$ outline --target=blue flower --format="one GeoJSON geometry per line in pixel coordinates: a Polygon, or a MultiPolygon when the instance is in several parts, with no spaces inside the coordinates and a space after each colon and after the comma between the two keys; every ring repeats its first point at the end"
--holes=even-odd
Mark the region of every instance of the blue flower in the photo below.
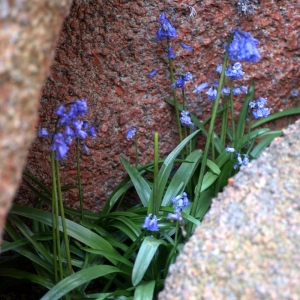
{"type": "Polygon", "coordinates": [[[85,152],[88,154],[90,153],[90,149],[88,148],[86,144],[82,144],[82,146],[85,152]]]}
{"type": "Polygon", "coordinates": [[[190,52],[193,51],[192,47],[187,45],[183,43],[181,43],[181,47],[185,49],[190,52]]]}
{"type": "Polygon", "coordinates": [[[178,88],[182,88],[180,89],[184,90],[184,86],[185,82],[190,81],[193,77],[192,73],[188,72],[180,76],[176,83],[175,83],[171,85],[173,89],[178,88]]]}
{"type": "Polygon", "coordinates": [[[231,79],[232,80],[237,80],[242,79],[243,75],[244,77],[245,72],[243,72],[241,63],[237,62],[235,63],[227,68],[226,67],[225,75],[231,79]]]}
{"type": "Polygon", "coordinates": [[[193,92],[199,94],[200,94],[200,92],[210,86],[209,85],[207,82],[203,82],[205,83],[201,83],[198,87],[196,85],[194,88],[193,92]]]}
{"type": "Polygon", "coordinates": [[[212,86],[213,87],[210,87],[206,93],[208,96],[208,101],[211,101],[216,99],[217,94],[217,90],[212,86]]]}
{"type": "Polygon", "coordinates": [[[172,51],[172,49],[170,46],[168,49],[168,57],[169,59],[173,59],[175,56],[172,51]]]}
{"type": "Polygon", "coordinates": [[[45,137],[50,136],[49,132],[44,128],[39,128],[38,131],[38,137],[42,138],[45,137]]]}
{"type": "Polygon", "coordinates": [[[256,119],[260,118],[264,118],[268,116],[269,116],[270,112],[270,109],[268,108],[259,108],[261,109],[257,109],[255,112],[253,109],[252,114],[252,116],[256,119]]]}
{"type": "Polygon", "coordinates": [[[171,220],[179,221],[179,223],[182,223],[183,222],[183,218],[181,214],[181,212],[177,212],[179,213],[168,213],[168,214],[167,218],[171,220]]]}
{"type": "Polygon", "coordinates": [[[237,151],[233,148],[231,148],[227,145],[225,149],[226,151],[226,153],[233,153],[237,151]]]}
{"type": "Polygon", "coordinates": [[[86,131],[82,130],[82,129],[84,122],[80,120],[74,120],[72,124],[75,130],[75,135],[73,135],[77,138],[84,139],[86,139],[88,135],[86,131]]]}
{"type": "Polygon", "coordinates": [[[93,138],[97,137],[97,132],[94,126],[89,126],[87,132],[88,136],[92,137],[93,138]]]}
{"type": "Polygon", "coordinates": [[[157,32],[157,40],[162,40],[166,37],[169,38],[173,38],[177,37],[177,34],[175,29],[166,17],[165,13],[162,13],[159,18],[159,22],[161,25],[157,32]]]}
{"type": "Polygon", "coordinates": [[[228,87],[223,87],[221,91],[223,93],[221,94],[228,95],[230,94],[230,88],[228,87]]]}
{"type": "Polygon", "coordinates": [[[243,154],[241,155],[240,153],[237,153],[237,162],[234,166],[233,168],[236,169],[241,165],[245,165],[245,166],[249,164],[250,160],[249,162],[249,156],[247,154],[243,154]],[[242,160],[242,155],[245,157],[242,160]]]}
{"type": "Polygon", "coordinates": [[[126,138],[128,139],[132,139],[133,137],[136,133],[136,127],[132,126],[128,128],[125,133],[126,133],[126,138]]]}
{"type": "Polygon", "coordinates": [[[150,231],[157,231],[159,230],[158,225],[157,217],[155,215],[151,214],[150,215],[146,217],[143,223],[142,227],[145,228],[150,231]]]}
{"type": "Polygon", "coordinates": [[[237,60],[251,62],[257,62],[261,57],[260,53],[256,47],[259,43],[250,33],[239,30],[241,29],[236,29],[231,32],[234,34],[233,39],[229,46],[227,49],[229,56],[230,60],[237,60]]]}
{"type": "Polygon", "coordinates": [[[74,105],[76,109],[76,117],[78,116],[82,116],[86,114],[87,112],[88,107],[87,104],[87,100],[85,99],[81,99],[83,100],[76,100],[74,104],[74,105]]]}
{"type": "Polygon", "coordinates": [[[69,150],[69,148],[66,143],[65,137],[62,133],[58,132],[59,133],[54,134],[52,143],[50,147],[50,149],[56,153],[56,160],[60,160],[66,157],[67,153],[69,150]]]}
{"type": "Polygon", "coordinates": [[[158,70],[155,70],[151,71],[148,75],[149,78],[151,78],[157,74],[158,72],[158,70]]]}
{"type": "Polygon", "coordinates": [[[172,203],[176,205],[174,212],[174,213],[178,213],[182,211],[182,209],[190,204],[189,200],[186,193],[185,192],[182,194],[178,195],[175,197],[171,199],[172,203]]]}
{"type": "Polygon", "coordinates": [[[187,111],[182,111],[181,114],[180,120],[183,125],[188,126],[194,126],[194,124],[191,120],[190,115],[189,117],[189,112],[187,111]]]}
{"type": "Polygon", "coordinates": [[[270,109],[265,107],[267,103],[267,99],[260,97],[256,100],[257,101],[249,102],[249,106],[252,110],[252,116],[257,119],[258,118],[263,118],[267,117],[270,113],[270,109]]]}
{"type": "Polygon", "coordinates": [[[193,77],[193,76],[191,72],[188,72],[184,74],[184,81],[189,81],[194,78],[193,77]]]}

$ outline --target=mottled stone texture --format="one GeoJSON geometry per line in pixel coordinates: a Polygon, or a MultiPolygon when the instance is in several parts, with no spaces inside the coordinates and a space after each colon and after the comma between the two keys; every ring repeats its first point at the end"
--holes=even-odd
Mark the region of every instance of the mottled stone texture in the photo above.
{"type": "Polygon", "coordinates": [[[71,0],[54,0],[50,1],[36,0],[27,1],[17,0],[13,1],[1,0],[0,5],[0,243],[6,215],[10,207],[21,177],[22,169],[25,163],[28,149],[35,136],[38,112],[40,92],[47,74],[53,55],[55,46],[62,23],[71,5],[71,0]]]}
{"type": "MultiPolygon", "coordinates": [[[[191,71],[195,78],[186,85],[187,108],[194,113],[202,120],[211,112],[211,103],[208,104],[206,95],[198,96],[192,93],[193,86],[205,80],[216,79],[215,67],[222,61],[225,44],[231,30],[238,27],[251,33],[259,40],[262,59],[259,63],[243,65],[246,75],[243,84],[249,84],[255,79],[257,90],[256,95],[266,97],[273,112],[296,105],[299,91],[299,66],[300,54],[299,43],[300,5],[299,0],[261,1],[261,5],[257,5],[256,13],[247,18],[238,16],[236,2],[232,0],[174,1],[156,1],[150,0],[128,1],[124,0],[92,1],[84,1],[76,0],[66,21],[60,38],[50,76],[44,88],[40,110],[40,125],[52,130],[56,120],[51,119],[53,110],[61,104],[70,102],[79,98],[87,98],[90,109],[87,119],[97,127],[98,135],[97,139],[86,142],[92,152],[88,155],[82,153],[82,171],[84,194],[84,205],[86,209],[99,211],[116,185],[121,181],[125,174],[124,170],[119,160],[119,155],[123,155],[134,163],[134,141],[124,139],[124,130],[132,125],[137,126],[140,157],[140,164],[152,161],[153,134],[158,130],[160,137],[160,156],[162,157],[173,149],[178,141],[173,109],[163,101],[171,92],[167,67],[166,41],[160,42],[155,40],[158,27],[158,17],[164,10],[177,29],[179,37],[172,41],[173,50],[176,55],[174,61],[176,77],[184,71],[191,71]],[[193,52],[188,52],[180,47],[181,41],[193,47],[193,52]],[[150,80],[147,74],[154,69],[158,69],[159,73],[150,80]],[[187,5],[192,6],[198,14],[194,17],[189,17],[190,11],[187,5]]],[[[36,140],[30,152],[27,169],[45,183],[49,185],[49,141],[36,140]]],[[[69,159],[62,162],[62,179],[65,184],[75,182],[76,172],[74,161],[74,148],[69,154],[69,159]]],[[[64,195],[70,206],[79,207],[78,197],[75,190],[64,195]]],[[[31,196],[23,187],[20,192],[19,202],[26,204],[31,196]]],[[[241,108],[242,98],[236,98],[236,109],[241,108]]],[[[279,122],[269,125],[274,128],[285,124],[279,122]]]]}
{"type": "Polygon", "coordinates": [[[300,299],[300,193],[299,189],[300,183],[300,120],[284,131],[284,138],[277,138],[267,150],[263,152],[261,156],[246,167],[242,167],[240,172],[234,177],[231,186],[227,187],[214,201],[210,210],[192,237],[185,245],[182,253],[177,259],[175,264],[171,266],[169,276],[166,281],[164,290],[159,294],[159,299],[172,300],[186,300],[243,299],[247,300],[258,299],[300,299]]]}

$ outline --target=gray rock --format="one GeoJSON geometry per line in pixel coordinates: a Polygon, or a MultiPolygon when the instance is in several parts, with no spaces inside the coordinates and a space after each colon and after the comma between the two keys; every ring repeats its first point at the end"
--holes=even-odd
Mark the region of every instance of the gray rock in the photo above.
{"type": "Polygon", "coordinates": [[[214,200],[210,210],[204,220],[184,247],[183,251],[169,271],[169,275],[166,281],[164,289],[159,295],[159,299],[253,299],[300,299],[300,189],[300,121],[284,130],[284,136],[275,140],[269,148],[265,150],[257,160],[253,161],[236,175],[232,183],[214,200]]]}

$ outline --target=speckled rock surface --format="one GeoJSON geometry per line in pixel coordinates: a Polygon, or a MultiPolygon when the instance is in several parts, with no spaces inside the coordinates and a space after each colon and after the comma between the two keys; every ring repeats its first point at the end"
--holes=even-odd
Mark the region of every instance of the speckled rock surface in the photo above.
{"type": "Polygon", "coordinates": [[[16,190],[20,182],[23,167],[26,161],[27,153],[36,132],[40,92],[46,78],[62,23],[68,12],[71,5],[71,0],[33,0],[29,1],[19,0],[12,1],[0,0],[0,7],[0,245],[2,231],[5,221],[5,217],[9,209],[16,190]]]}
{"type": "Polygon", "coordinates": [[[196,229],[194,234],[184,247],[182,254],[178,257],[175,264],[171,266],[169,276],[166,281],[164,290],[159,294],[159,299],[186,300],[203,299],[207,300],[222,299],[300,299],[300,189],[300,121],[285,130],[283,138],[277,138],[267,150],[263,152],[261,156],[239,172],[234,178],[232,185],[227,187],[213,202],[211,209],[200,226],[196,229]]]}
{"type": "MultiPolygon", "coordinates": [[[[172,40],[173,51],[176,55],[174,66],[176,77],[182,72],[191,71],[195,78],[186,85],[187,107],[202,120],[210,114],[211,106],[205,94],[198,96],[192,92],[193,86],[207,80],[215,79],[215,67],[223,60],[224,46],[231,30],[238,27],[252,33],[260,42],[262,60],[255,64],[244,64],[245,76],[244,85],[249,85],[254,78],[256,82],[256,97],[261,96],[266,97],[273,112],[296,105],[299,91],[299,73],[300,51],[299,47],[300,5],[299,0],[263,1],[257,5],[255,14],[244,18],[237,14],[236,0],[166,1],[141,0],[137,1],[117,0],[101,1],[75,0],[69,16],[66,21],[60,38],[50,76],[45,86],[41,100],[40,115],[40,125],[52,130],[55,122],[52,118],[52,111],[62,103],[67,103],[79,98],[87,98],[90,109],[86,120],[96,125],[98,132],[97,138],[86,143],[91,150],[90,155],[82,154],[82,164],[84,207],[90,210],[99,211],[116,185],[121,181],[125,174],[118,155],[122,155],[134,162],[134,143],[125,139],[124,132],[128,127],[134,125],[138,127],[138,138],[140,153],[140,163],[146,163],[153,160],[153,134],[157,131],[160,136],[160,157],[164,156],[177,146],[178,139],[173,110],[163,99],[171,95],[169,73],[166,68],[167,59],[165,43],[155,40],[158,27],[158,17],[164,11],[177,29],[178,38],[172,40]],[[180,47],[181,41],[193,47],[193,52],[189,52],[180,47]],[[154,69],[159,69],[158,74],[150,80],[147,75],[154,69]],[[197,13],[194,17],[190,17],[190,10],[187,5],[193,7],[197,13]]],[[[30,151],[27,169],[46,184],[50,183],[49,141],[36,140],[30,151]]],[[[68,159],[62,162],[62,183],[75,183],[76,167],[74,161],[74,152],[72,149],[68,159]]],[[[70,207],[80,207],[76,190],[66,194],[65,200],[70,207]]],[[[19,203],[27,204],[31,197],[24,189],[20,191],[19,203]]],[[[236,110],[240,109],[243,98],[236,98],[236,110]]],[[[270,125],[274,129],[286,124],[279,121],[270,125]]]]}

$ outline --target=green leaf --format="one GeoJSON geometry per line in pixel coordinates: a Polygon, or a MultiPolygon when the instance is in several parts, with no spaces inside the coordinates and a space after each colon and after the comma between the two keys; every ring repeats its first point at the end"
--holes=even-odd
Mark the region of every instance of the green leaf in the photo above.
{"type": "Polygon", "coordinates": [[[245,127],[248,110],[249,102],[253,100],[254,94],[254,90],[255,88],[254,81],[251,85],[247,94],[241,110],[239,113],[238,123],[237,123],[235,135],[234,147],[239,153],[241,149],[242,139],[242,138],[244,134],[245,127]]]}
{"type": "Polygon", "coordinates": [[[117,260],[126,265],[130,267],[133,267],[133,263],[128,260],[122,256],[121,255],[117,255],[113,254],[112,253],[107,251],[94,249],[83,247],[81,249],[87,252],[96,254],[103,255],[106,257],[111,257],[113,259],[117,260]]]}
{"type": "Polygon", "coordinates": [[[153,300],[154,296],[155,282],[153,279],[152,281],[144,283],[139,284],[136,288],[134,295],[134,300],[153,300]]]}
{"type": "MultiPolygon", "coordinates": [[[[215,195],[214,191],[213,191],[210,189],[209,189],[202,192],[197,205],[195,218],[199,219],[197,220],[202,220],[203,218],[210,206],[212,201],[212,199],[215,195]]],[[[196,225],[198,225],[197,223],[196,225]]],[[[200,221],[199,222],[200,224],[200,221]]]]}
{"type": "Polygon", "coordinates": [[[235,160],[237,159],[231,159],[233,160],[229,160],[223,167],[215,186],[215,191],[216,193],[220,192],[223,188],[223,187],[227,185],[228,181],[228,179],[232,174],[234,171],[234,169],[233,168],[237,161],[235,160]]]}
{"type": "Polygon", "coordinates": [[[293,109],[289,109],[279,112],[275,112],[277,113],[272,114],[265,118],[262,118],[251,125],[251,129],[252,129],[268,122],[279,118],[284,117],[291,115],[300,114],[300,108],[291,108],[293,109]]]}
{"type": "Polygon", "coordinates": [[[183,162],[173,177],[169,185],[162,201],[162,206],[166,206],[170,203],[172,198],[177,195],[183,192],[187,184],[193,175],[196,169],[199,164],[202,154],[202,150],[194,150],[186,159],[187,163],[183,162]]]}
{"type": "Polygon", "coordinates": [[[80,271],[69,276],[62,280],[57,284],[42,297],[41,300],[56,300],[67,294],[67,293],[83,284],[88,281],[110,274],[115,273],[123,273],[119,269],[113,266],[105,265],[96,266],[81,270],[80,271]]]}
{"type": "MultiPolygon", "coordinates": [[[[92,248],[97,249],[102,249],[106,251],[110,251],[115,254],[119,254],[105,239],[84,227],[70,220],[66,219],[67,231],[68,235],[92,248]]],[[[47,212],[38,209],[27,207],[20,206],[16,205],[13,205],[11,212],[12,213],[33,219],[52,226],[52,221],[51,214],[47,212]]],[[[59,216],[59,230],[62,231],[61,219],[59,216]]],[[[113,259],[107,258],[109,260],[114,264],[117,264],[117,261],[113,259]]]]}
{"type": "MultiPolygon", "coordinates": [[[[155,199],[156,202],[158,207],[161,205],[162,197],[165,190],[166,184],[169,178],[173,165],[174,162],[176,158],[180,153],[187,143],[196,135],[201,131],[197,130],[183,140],[166,158],[158,174],[157,183],[158,181],[157,199],[155,199]]],[[[152,198],[152,194],[151,197],[152,198]]]]}
{"type": "Polygon", "coordinates": [[[218,177],[218,175],[216,175],[211,172],[206,172],[205,176],[204,174],[203,182],[201,188],[201,192],[205,190],[213,184],[218,177]]]}
{"type": "Polygon", "coordinates": [[[156,238],[147,236],[144,240],[138,253],[138,255],[136,259],[132,273],[132,282],[135,287],[142,279],[157,250],[160,245],[166,245],[166,242],[162,240],[157,240],[156,238]]]}
{"type": "Polygon", "coordinates": [[[260,142],[257,145],[251,152],[250,155],[254,158],[258,158],[262,151],[267,147],[268,147],[275,137],[281,136],[282,134],[282,132],[280,131],[278,132],[271,133],[260,142]]]}
{"type": "Polygon", "coordinates": [[[138,170],[133,166],[124,158],[120,156],[121,163],[122,163],[125,169],[129,175],[138,194],[142,203],[143,203],[144,207],[148,207],[149,198],[150,200],[151,189],[149,185],[146,180],[142,177],[138,170]]]}
{"type": "Polygon", "coordinates": [[[212,172],[218,175],[219,175],[221,171],[219,167],[212,161],[208,159],[207,160],[206,164],[212,172]]]}
{"type": "Polygon", "coordinates": [[[0,270],[0,276],[5,277],[11,277],[16,279],[29,280],[29,281],[43,286],[49,289],[53,287],[53,283],[51,281],[44,278],[38,275],[16,269],[8,268],[3,268],[1,269],[0,270]]]}

